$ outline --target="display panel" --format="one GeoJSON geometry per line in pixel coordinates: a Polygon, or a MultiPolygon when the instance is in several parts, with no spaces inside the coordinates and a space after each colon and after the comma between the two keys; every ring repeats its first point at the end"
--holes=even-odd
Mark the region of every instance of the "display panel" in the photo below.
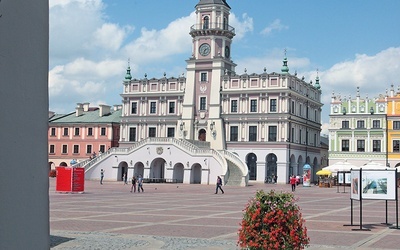
{"type": "Polygon", "coordinates": [[[382,170],[351,170],[351,199],[359,200],[360,198],[365,199],[388,200],[396,200],[396,176],[397,174],[396,169],[382,170]]]}
{"type": "Polygon", "coordinates": [[[344,181],[345,179],[345,184],[351,184],[351,173],[350,172],[346,172],[345,174],[345,178],[344,181]]]}
{"type": "Polygon", "coordinates": [[[362,191],[362,198],[365,199],[394,200],[396,199],[396,171],[392,170],[362,170],[362,181],[361,185],[362,191]]]}
{"type": "Polygon", "coordinates": [[[339,185],[340,184],[344,184],[344,172],[338,172],[337,175],[339,185]]]}
{"type": "Polygon", "coordinates": [[[360,187],[359,183],[360,177],[360,170],[351,170],[350,176],[351,180],[351,199],[360,200],[360,187]]]}

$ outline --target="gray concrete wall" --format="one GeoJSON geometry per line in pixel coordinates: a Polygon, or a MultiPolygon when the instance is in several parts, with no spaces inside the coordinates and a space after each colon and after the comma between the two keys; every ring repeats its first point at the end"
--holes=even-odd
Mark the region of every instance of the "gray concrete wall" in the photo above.
{"type": "Polygon", "coordinates": [[[0,7],[0,165],[0,249],[49,249],[49,202],[48,189],[49,185],[47,159],[48,96],[48,61],[49,17],[48,0],[25,1],[21,0],[0,0],[0,7]]]}

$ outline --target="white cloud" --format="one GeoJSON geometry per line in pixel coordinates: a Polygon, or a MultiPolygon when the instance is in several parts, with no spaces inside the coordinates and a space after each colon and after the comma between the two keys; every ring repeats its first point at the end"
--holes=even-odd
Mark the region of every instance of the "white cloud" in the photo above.
{"type": "Polygon", "coordinates": [[[68,60],[78,55],[82,56],[88,54],[88,45],[93,32],[97,30],[104,23],[102,15],[103,5],[100,0],[74,0],[60,1],[50,0],[50,14],[49,18],[50,28],[50,64],[55,60],[58,62],[68,60]]]}
{"type": "Polygon", "coordinates": [[[333,90],[337,94],[341,93],[341,97],[350,95],[355,96],[356,88],[360,86],[360,94],[365,97],[367,95],[371,98],[378,97],[379,94],[384,94],[391,84],[400,84],[400,47],[395,48],[389,48],[380,52],[375,55],[357,54],[353,60],[349,60],[335,64],[329,69],[320,73],[321,82],[321,86],[323,90],[324,102],[328,105],[330,102],[330,97],[333,90]]]}
{"type": "Polygon", "coordinates": [[[254,28],[253,25],[253,18],[249,17],[245,12],[242,16],[242,20],[239,19],[233,12],[230,16],[230,25],[233,27],[235,27],[235,32],[236,34],[234,39],[237,40],[239,40],[243,38],[248,32],[252,32],[254,28]]]}
{"type": "Polygon", "coordinates": [[[275,19],[275,20],[260,32],[260,33],[264,35],[268,35],[272,33],[275,30],[279,31],[290,28],[286,25],[282,24],[280,19],[275,19]]]}
{"type": "Polygon", "coordinates": [[[128,43],[122,50],[122,54],[131,58],[132,62],[143,64],[160,60],[168,60],[168,57],[175,54],[186,53],[190,54],[191,42],[191,38],[188,34],[188,29],[195,21],[195,14],[193,13],[189,16],[180,18],[170,23],[165,29],[157,30],[154,29],[150,30],[142,27],[140,37],[128,43]]]}
{"type": "MultiPolygon", "coordinates": [[[[333,92],[343,98],[355,97],[357,88],[360,87],[360,94],[361,98],[376,98],[381,94],[385,95],[388,88],[389,90],[392,84],[395,86],[400,85],[400,47],[385,49],[374,55],[356,54],[354,59],[337,63],[325,71],[319,71],[320,82],[322,93],[322,98],[321,102],[324,103],[322,114],[324,118],[322,129],[322,134],[328,134],[330,105],[331,97],[333,92]]],[[[316,75],[315,70],[303,73],[310,79],[315,79],[316,75]]]]}
{"type": "MultiPolygon", "coordinates": [[[[85,58],[79,58],[74,61],[63,65],[57,66],[50,70],[49,75],[49,87],[50,103],[53,110],[65,112],[70,111],[67,106],[66,109],[59,108],[67,103],[70,105],[75,103],[82,102],[98,103],[100,99],[110,100],[109,95],[114,95],[118,98],[118,91],[122,91],[122,86],[120,85],[126,64],[126,61],[117,61],[108,60],[96,62],[84,59],[85,58]]],[[[107,104],[111,105],[116,104],[117,102],[107,104]]]]}
{"type": "Polygon", "coordinates": [[[356,54],[354,60],[337,63],[329,69],[323,73],[323,77],[326,78],[326,83],[329,87],[340,89],[348,87],[349,83],[353,86],[365,87],[370,91],[373,87],[375,91],[377,86],[386,86],[390,83],[400,80],[400,47],[395,48],[389,48],[380,52],[375,55],[370,56],[363,54],[356,54]]]}
{"type": "MultiPolygon", "coordinates": [[[[64,105],[79,102],[87,102],[96,103],[100,100],[114,103],[121,100],[120,95],[122,91],[121,81],[124,76],[128,58],[131,62],[132,74],[140,70],[139,75],[146,73],[153,75],[152,71],[166,71],[169,76],[173,70],[180,75],[184,70],[184,59],[182,60],[183,67],[168,64],[175,61],[179,55],[189,57],[192,53],[192,39],[188,33],[190,26],[196,22],[196,15],[194,11],[189,15],[177,19],[168,24],[164,29],[157,30],[139,26],[140,33],[134,34],[135,26],[123,26],[119,24],[110,22],[106,14],[107,7],[102,0],[49,0],[50,11],[50,61],[49,82],[50,104],[51,109],[69,111],[64,105]],[[131,40],[127,40],[129,34],[137,35],[131,40]]],[[[238,17],[231,13],[230,20],[230,25],[234,27],[236,32],[235,41],[244,38],[246,34],[253,31],[253,19],[246,14],[238,17]]]]}
{"type": "Polygon", "coordinates": [[[115,24],[107,23],[105,23],[93,33],[93,37],[92,42],[93,45],[99,47],[99,49],[107,49],[115,51],[117,51],[121,46],[128,33],[132,31],[134,29],[131,27],[127,26],[122,28],[115,24]]]}

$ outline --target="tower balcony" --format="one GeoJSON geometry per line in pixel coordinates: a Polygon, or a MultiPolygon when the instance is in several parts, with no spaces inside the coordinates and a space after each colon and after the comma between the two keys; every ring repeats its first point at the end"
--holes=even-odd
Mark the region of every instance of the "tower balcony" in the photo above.
{"type": "Polygon", "coordinates": [[[235,29],[231,26],[226,24],[220,23],[210,23],[206,24],[196,24],[190,27],[190,35],[193,37],[197,36],[212,35],[217,35],[226,36],[231,39],[235,36],[235,29]]]}

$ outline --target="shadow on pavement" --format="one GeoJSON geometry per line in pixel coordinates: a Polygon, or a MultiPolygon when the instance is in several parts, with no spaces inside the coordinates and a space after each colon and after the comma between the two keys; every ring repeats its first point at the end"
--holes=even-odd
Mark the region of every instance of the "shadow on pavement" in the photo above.
{"type": "Polygon", "coordinates": [[[51,248],[56,246],[62,244],[71,240],[73,240],[76,238],[69,238],[60,236],[50,235],[50,246],[51,248]]]}

